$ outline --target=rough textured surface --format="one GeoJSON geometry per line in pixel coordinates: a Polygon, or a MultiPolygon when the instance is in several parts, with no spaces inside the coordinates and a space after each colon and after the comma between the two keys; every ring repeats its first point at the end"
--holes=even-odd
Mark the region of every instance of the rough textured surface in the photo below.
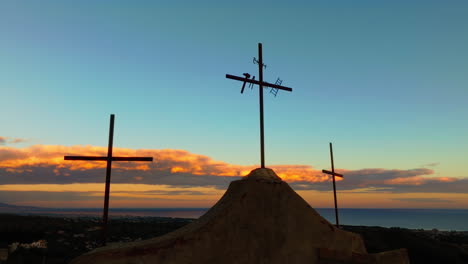
{"type": "MultiPolygon", "coordinates": [[[[325,259],[320,259],[320,249],[326,249],[330,252],[338,252],[342,259],[352,260],[340,263],[354,263],[352,255],[368,256],[362,239],[359,235],[338,229],[324,219],[270,169],[256,169],[241,180],[233,181],[224,195],[208,212],[193,223],[166,235],[148,240],[104,247],[83,255],[72,261],[73,264],[96,263],[134,264],[139,263],[236,263],[277,264],[292,263],[332,263],[325,259]]],[[[396,261],[392,263],[408,263],[396,261]]]]}
{"type": "Polygon", "coordinates": [[[385,252],[372,254],[375,260],[375,263],[382,264],[395,264],[393,263],[409,264],[408,253],[406,249],[401,249],[397,250],[387,251],[385,252]]]}

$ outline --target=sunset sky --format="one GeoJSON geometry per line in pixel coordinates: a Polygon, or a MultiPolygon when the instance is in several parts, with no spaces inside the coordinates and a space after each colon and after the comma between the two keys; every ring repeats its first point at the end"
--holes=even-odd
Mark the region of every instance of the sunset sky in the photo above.
{"type": "Polygon", "coordinates": [[[259,166],[258,87],[240,94],[241,82],[225,79],[225,74],[241,75],[246,72],[257,76],[258,67],[251,62],[257,56],[257,43],[263,43],[264,81],[273,82],[279,77],[293,92],[281,92],[275,97],[265,88],[265,124],[266,166],[272,168],[314,207],[333,207],[332,183],[320,170],[330,168],[328,143],[333,141],[336,169],[346,177],[337,183],[339,205],[348,208],[468,208],[468,15],[467,1],[232,1],[222,4],[218,1],[7,1],[0,2],[0,203],[53,207],[102,207],[106,163],[63,161],[63,155],[106,155],[110,114],[116,114],[114,143],[116,156],[154,156],[154,163],[122,162],[114,163],[111,190],[111,207],[210,207],[221,197],[229,183],[259,166]]]}

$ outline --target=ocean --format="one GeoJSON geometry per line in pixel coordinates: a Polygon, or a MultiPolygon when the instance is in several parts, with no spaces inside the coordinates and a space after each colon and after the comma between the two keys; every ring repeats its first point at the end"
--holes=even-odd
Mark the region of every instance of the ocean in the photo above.
{"type": "MultiPolygon", "coordinates": [[[[397,227],[413,229],[423,229],[428,230],[437,229],[443,231],[449,231],[453,230],[462,231],[468,231],[468,210],[458,209],[354,209],[344,208],[339,210],[340,225],[370,226],[393,227],[397,227]]],[[[119,208],[111,208],[109,212],[110,217],[119,217],[123,216],[140,217],[161,217],[184,218],[198,218],[208,210],[207,208],[161,208],[149,209],[119,208]]],[[[86,208],[74,209],[52,209],[33,213],[48,214],[54,214],[72,216],[93,216],[100,217],[102,214],[102,209],[86,208]]],[[[333,208],[317,208],[317,212],[333,224],[335,223],[335,216],[333,208]]]]}

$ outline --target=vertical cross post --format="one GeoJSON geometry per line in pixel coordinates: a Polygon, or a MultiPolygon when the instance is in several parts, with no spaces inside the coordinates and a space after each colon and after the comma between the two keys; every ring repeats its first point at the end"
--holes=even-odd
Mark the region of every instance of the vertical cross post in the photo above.
{"type": "Polygon", "coordinates": [[[259,63],[258,61],[259,71],[259,79],[260,83],[259,88],[259,94],[260,116],[260,142],[261,162],[261,168],[265,168],[264,144],[264,117],[263,96],[263,67],[262,48],[262,44],[258,42],[259,63]]]}
{"type": "Polygon", "coordinates": [[[329,144],[330,150],[331,164],[333,176],[332,175],[333,183],[334,198],[335,212],[336,222],[336,226],[339,227],[339,220],[337,202],[336,191],[336,187],[335,174],[334,165],[333,152],[332,143],[330,142],[329,144]]]}
{"type": "Polygon", "coordinates": [[[103,244],[105,244],[107,233],[108,212],[109,206],[110,187],[111,173],[112,161],[113,143],[114,125],[114,121],[115,117],[112,113],[110,117],[109,136],[108,146],[107,159],[106,176],[105,193],[104,206],[103,219],[102,238],[103,244]]]}
{"type": "Polygon", "coordinates": [[[260,158],[261,168],[265,168],[265,162],[264,139],[264,117],[263,94],[263,88],[268,87],[276,89],[281,90],[292,92],[292,88],[282,86],[278,83],[274,84],[263,81],[263,68],[266,67],[263,62],[262,45],[261,43],[258,43],[258,53],[259,59],[254,58],[254,63],[257,63],[259,68],[259,81],[255,80],[255,76],[250,80],[250,73],[244,73],[244,77],[235,76],[235,75],[226,74],[226,78],[227,78],[243,82],[242,88],[241,89],[241,93],[243,93],[246,83],[252,86],[255,84],[259,86],[259,97],[260,119],[260,158]]]}
{"type": "Polygon", "coordinates": [[[343,178],[343,175],[338,173],[335,173],[334,166],[334,162],[333,153],[332,144],[330,141],[329,145],[330,149],[331,165],[332,171],[322,170],[322,172],[327,174],[332,175],[333,186],[334,200],[335,211],[336,225],[339,229],[339,219],[337,202],[336,189],[336,185],[335,176],[343,178]]]}
{"type": "Polygon", "coordinates": [[[64,156],[64,160],[79,160],[102,161],[107,161],[106,174],[105,193],[104,200],[104,204],[103,217],[101,239],[102,245],[106,245],[107,235],[107,229],[108,215],[109,205],[110,189],[111,175],[112,161],[153,161],[153,157],[113,157],[113,147],[114,125],[114,121],[115,117],[112,113],[110,117],[109,136],[107,156],[104,157],[100,156],[64,156]]]}

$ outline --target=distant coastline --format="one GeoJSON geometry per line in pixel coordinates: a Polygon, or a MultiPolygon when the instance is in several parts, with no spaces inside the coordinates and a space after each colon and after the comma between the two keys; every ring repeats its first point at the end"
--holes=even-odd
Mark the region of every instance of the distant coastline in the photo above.
{"type": "MultiPolygon", "coordinates": [[[[468,210],[464,209],[360,209],[344,208],[339,211],[340,217],[340,221],[343,225],[362,226],[398,227],[402,228],[431,230],[436,229],[442,231],[468,231],[468,210]]],[[[114,218],[125,217],[158,217],[181,218],[198,218],[210,209],[208,208],[110,208],[109,215],[114,218]]],[[[102,208],[52,208],[30,207],[17,206],[5,204],[0,204],[0,213],[8,213],[24,215],[49,215],[54,216],[77,217],[85,216],[92,217],[100,217],[102,213],[102,208]]],[[[316,208],[317,212],[333,224],[334,222],[334,209],[330,208],[316,208]]]]}

